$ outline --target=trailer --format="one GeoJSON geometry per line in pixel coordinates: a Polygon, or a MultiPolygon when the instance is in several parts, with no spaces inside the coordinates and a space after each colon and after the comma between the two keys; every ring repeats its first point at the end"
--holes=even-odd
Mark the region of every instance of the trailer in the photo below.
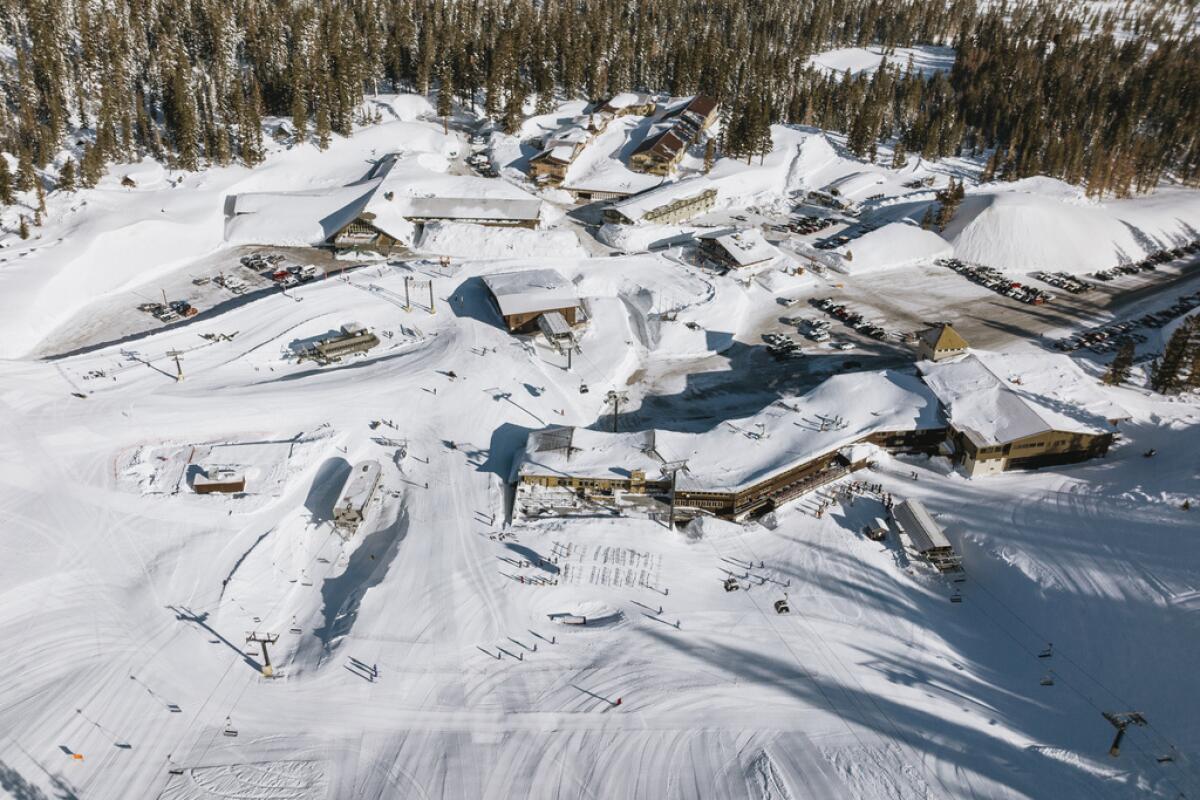
{"type": "Polygon", "coordinates": [[[379,484],[381,471],[379,461],[369,460],[355,464],[334,507],[333,516],[335,527],[353,533],[366,516],[369,505],[379,484]]]}
{"type": "Polygon", "coordinates": [[[961,560],[942,530],[919,501],[914,499],[908,499],[897,504],[893,512],[893,518],[902,533],[906,534],[914,550],[941,572],[961,571],[961,560]]]}

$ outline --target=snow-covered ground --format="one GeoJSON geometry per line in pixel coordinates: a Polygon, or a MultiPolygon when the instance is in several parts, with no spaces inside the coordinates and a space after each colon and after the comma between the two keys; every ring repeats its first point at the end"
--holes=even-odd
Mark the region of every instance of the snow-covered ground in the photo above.
{"type": "MultiPolygon", "coordinates": [[[[561,215],[535,231],[449,226],[427,229],[429,251],[281,292],[256,293],[186,324],[136,332],[106,322],[115,307],[204,269],[234,271],[239,250],[223,240],[223,197],[243,191],[325,191],[360,180],[385,153],[429,153],[451,143],[420,100],[390,97],[394,115],[321,153],[308,145],[275,152],[262,167],[173,174],[141,164],[137,189],[119,189],[120,169],[97,189],[48,198],[52,212],[38,239],[8,242],[0,269],[0,635],[0,793],[25,800],[44,797],[299,800],[408,797],[1169,798],[1200,793],[1200,711],[1192,673],[1200,634],[1200,549],[1195,504],[1200,463],[1200,406],[1130,388],[1102,390],[1132,415],[1109,457],[1081,465],[969,481],[940,460],[885,457],[860,479],[926,504],[965,559],[966,582],[949,583],[890,542],[872,543],[860,531],[883,511],[876,494],[839,495],[820,517],[816,494],[746,526],[708,519],[677,532],[645,519],[599,518],[510,523],[506,480],[527,432],[553,425],[610,426],[608,390],[627,392],[622,427],[693,432],[758,413],[778,398],[862,367],[912,369],[905,345],[857,340],[853,354],[814,345],[797,361],[773,362],[760,344],[764,330],[791,330],[810,297],[836,295],[901,330],[949,317],[990,349],[1041,353],[1038,334],[1119,313],[1120,292],[1038,308],[1021,306],[923,261],[931,254],[886,226],[847,245],[854,259],[898,268],[861,275],[718,274],[693,266],[686,248],[596,258],[584,226],[561,215]],[[588,316],[571,364],[540,337],[510,337],[486,294],[484,274],[552,267],[574,283],[588,316]],[[352,466],[367,459],[382,464],[382,485],[357,531],[345,537],[332,527],[331,509],[352,466]],[[321,368],[296,352],[353,320],[374,330],[381,344],[367,354],[321,368]],[[188,476],[215,465],[243,471],[245,495],[195,495],[188,476]],[[1114,731],[1100,712],[1140,710],[1151,725],[1130,729],[1118,759],[1106,754],[1114,731]],[[251,632],[279,634],[269,653],[278,677],[263,678],[251,632]],[[46,361],[25,354],[74,331],[74,354],[46,361]],[[721,591],[729,571],[751,588],[721,591]],[[563,614],[589,616],[589,626],[562,625],[563,614]],[[787,596],[792,614],[775,615],[772,603],[787,596]]],[[[932,190],[903,190],[902,183],[948,170],[928,163],[897,172],[849,159],[819,131],[776,127],[774,153],[752,163],[720,161],[711,172],[722,214],[785,215],[803,192],[866,171],[880,221],[917,216],[932,190]]],[[[1093,208],[1034,185],[1007,192],[1015,201],[1132,219],[1153,239],[1189,223],[1197,194],[1173,190],[1093,208]]],[[[1183,264],[1139,287],[1136,303],[1159,302],[1197,281],[1183,264]]],[[[970,227],[988,222],[972,203],[996,187],[969,192],[948,245],[974,246],[970,227]]],[[[519,181],[520,138],[492,141],[512,150],[500,180],[519,181]]],[[[1043,240],[1061,235],[1049,222],[1023,235],[1043,240]]],[[[768,233],[790,249],[812,238],[768,233]]],[[[1127,234],[1096,226],[1095,238],[1127,234]]]]}

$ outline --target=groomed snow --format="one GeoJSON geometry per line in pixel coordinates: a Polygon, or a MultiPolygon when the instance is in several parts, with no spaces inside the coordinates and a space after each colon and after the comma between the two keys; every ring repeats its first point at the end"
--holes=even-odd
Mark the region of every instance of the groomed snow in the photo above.
{"type": "Polygon", "coordinates": [[[949,71],[954,64],[955,52],[951,47],[921,46],[883,49],[879,47],[859,47],[835,49],[810,57],[808,65],[824,72],[844,73],[848,70],[855,75],[865,72],[872,73],[878,69],[881,62],[907,69],[910,63],[916,72],[927,75],[932,73],[949,71]]]}

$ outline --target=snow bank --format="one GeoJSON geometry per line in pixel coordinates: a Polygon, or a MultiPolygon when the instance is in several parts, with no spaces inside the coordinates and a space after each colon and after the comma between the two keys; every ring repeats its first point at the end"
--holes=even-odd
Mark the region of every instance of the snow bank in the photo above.
{"type": "Polygon", "coordinates": [[[573,232],[554,230],[550,231],[521,228],[502,228],[463,223],[433,222],[425,225],[417,249],[434,254],[482,259],[535,257],[551,253],[565,257],[584,258],[588,255],[573,232]]]}
{"type": "Polygon", "coordinates": [[[1078,189],[1053,179],[1039,178],[1003,186],[991,186],[968,194],[942,235],[952,243],[959,258],[1016,273],[1044,270],[1084,273],[1143,258],[1147,253],[1191,240],[1200,224],[1200,193],[1165,188],[1149,196],[1099,203],[1085,200],[1078,189]]]}
{"type": "Polygon", "coordinates": [[[843,257],[834,264],[834,268],[841,272],[852,275],[883,271],[932,263],[935,259],[951,257],[954,251],[952,246],[940,236],[910,223],[896,222],[867,233],[837,250],[843,257]]]}

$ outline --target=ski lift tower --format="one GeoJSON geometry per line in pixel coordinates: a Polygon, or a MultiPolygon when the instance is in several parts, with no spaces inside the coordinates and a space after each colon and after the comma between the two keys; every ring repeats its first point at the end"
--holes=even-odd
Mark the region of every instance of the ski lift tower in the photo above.
{"type": "Polygon", "coordinates": [[[270,644],[275,644],[279,638],[279,634],[267,633],[249,632],[246,636],[246,644],[257,643],[261,645],[263,658],[262,675],[269,678],[273,676],[273,666],[271,665],[267,646],[270,644]]]}
{"type": "Polygon", "coordinates": [[[668,524],[669,529],[673,530],[675,517],[677,476],[679,471],[686,471],[687,467],[687,460],[680,460],[665,462],[660,468],[662,475],[669,475],[671,480],[670,499],[670,506],[668,524]]]}
{"type": "Polygon", "coordinates": [[[620,405],[628,402],[628,397],[626,393],[610,390],[606,396],[606,403],[612,404],[613,410],[613,432],[616,433],[618,429],[618,422],[620,405]]]}
{"type": "Polygon", "coordinates": [[[1115,758],[1119,756],[1120,748],[1126,729],[1129,725],[1146,726],[1147,722],[1141,712],[1102,712],[1103,716],[1112,724],[1117,731],[1109,752],[1110,756],[1115,758]]]}

